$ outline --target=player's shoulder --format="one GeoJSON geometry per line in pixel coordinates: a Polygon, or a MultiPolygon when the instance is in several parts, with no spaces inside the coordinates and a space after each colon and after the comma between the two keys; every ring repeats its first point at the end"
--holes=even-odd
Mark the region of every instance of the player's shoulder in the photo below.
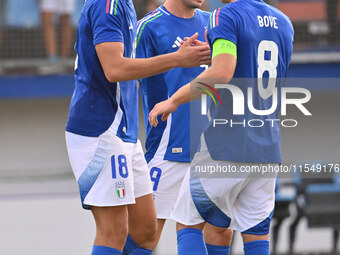
{"type": "Polygon", "coordinates": [[[145,15],[143,18],[138,21],[137,26],[137,35],[144,33],[144,34],[148,33],[152,33],[152,31],[157,31],[157,29],[161,26],[168,23],[167,22],[165,19],[166,15],[160,8],[158,8],[154,10],[145,15]]]}
{"type": "Polygon", "coordinates": [[[90,12],[90,14],[104,15],[107,14],[113,15],[115,16],[122,12],[124,8],[123,5],[124,5],[124,1],[116,0],[86,0],[84,4],[83,10],[86,12],[90,12]]]}
{"type": "Polygon", "coordinates": [[[213,16],[219,17],[223,17],[231,19],[237,19],[237,16],[242,15],[241,12],[242,14],[243,9],[241,1],[236,1],[227,4],[222,7],[215,9],[212,13],[213,16]]]}
{"type": "Polygon", "coordinates": [[[152,11],[145,15],[142,19],[138,21],[138,25],[142,24],[149,27],[151,26],[155,26],[158,24],[160,24],[166,22],[164,19],[166,18],[167,14],[161,7],[158,8],[152,11]]]}

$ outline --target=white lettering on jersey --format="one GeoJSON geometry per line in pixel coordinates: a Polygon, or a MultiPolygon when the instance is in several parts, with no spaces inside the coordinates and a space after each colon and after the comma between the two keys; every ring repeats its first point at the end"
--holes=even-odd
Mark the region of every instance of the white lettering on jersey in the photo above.
{"type": "Polygon", "coordinates": [[[257,16],[260,28],[261,27],[271,27],[277,29],[278,29],[277,23],[276,22],[277,18],[272,16],[257,16]]]}

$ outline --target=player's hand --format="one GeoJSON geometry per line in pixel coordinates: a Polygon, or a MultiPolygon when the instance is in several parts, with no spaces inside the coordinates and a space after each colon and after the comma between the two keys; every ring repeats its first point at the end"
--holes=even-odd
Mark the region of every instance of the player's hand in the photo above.
{"type": "MultiPolygon", "coordinates": [[[[192,45],[195,46],[204,46],[208,44],[206,42],[202,42],[202,41],[196,39],[196,40],[192,42],[192,45]]],[[[182,40],[180,43],[181,44],[180,47],[189,39],[190,39],[189,37],[185,37],[183,42],[182,40]]]]}
{"type": "MultiPolygon", "coordinates": [[[[201,46],[208,45],[207,32],[209,30],[205,30],[205,42],[195,39],[197,40],[193,41],[192,45],[199,46],[201,46]]],[[[186,41],[190,39],[190,37],[186,37],[183,39],[185,40],[180,42],[180,46],[186,41]]]]}
{"type": "Polygon", "coordinates": [[[158,123],[157,117],[162,114],[163,114],[161,120],[164,121],[168,118],[169,115],[177,109],[178,105],[177,105],[173,102],[171,98],[168,99],[157,104],[154,107],[151,111],[149,115],[149,122],[151,126],[156,127],[157,127],[158,123]]]}
{"type": "Polygon", "coordinates": [[[210,49],[209,45],[204,43],[202,45],[198,45],[196,46],[194,42],[198,43],[197,41],[198,33],[195,33],[195,34],[185,41],[183,43],[176,53],[177,55],[178,62],[178,66],[183,67],[195,67],[201,65],[210,63],[211,60],[210,49]]]}

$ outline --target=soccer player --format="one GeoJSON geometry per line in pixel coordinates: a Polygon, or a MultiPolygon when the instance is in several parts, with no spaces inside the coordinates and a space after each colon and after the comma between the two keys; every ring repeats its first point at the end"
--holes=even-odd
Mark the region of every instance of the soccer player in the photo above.
{"type": "Polygon", "coordinates": [[[152,194],[152,186],[147,166],[140,143],[137,139],[138,127],[138,95],[136,82],[132,80],[154,75],[168,70],[174,67],[192,67],[211,62],[209,45],[191,46],[199,34],[194,35],[176,52],[147,59],[133,59],[133,44],[136,33],[137,22],[132,0],[86,0],[80,16],[76,46],[77,57],[75,69],[75,90],[72,97],[66,129],[66,141],[70,162],[79,186],[83,209],[91,209],[96,223],[97,230],[93,248],[92,255],[121,254],[128,231],[139,247],[131,254],[152,254],[149,242],[153,241],[156,229],[156,214],[152,194]]]}
{"type": "MultiPolygon", "coordinates": [[[[158,242],[166,219],[170,219],[170,214],[175,204],[184,176],[190,165],[190,150],[195,149],[190,147],[190,111],[189,104],[185,104],[179,107],[179,109],[170,116],[166,122],[163,122],[155,128],[149,125],[148,120],[149,113],[156,103],[166,100],[170,96],[174,94],[180,87],[188,83],[202,72],[208,66],[202,66],[193,68],[175,68],[161,74],[139,80],[141,92],[143,97],[143,103],[146,133],[146,152],[145,156],[149,167],[151,179],[153,183],[154,198],[158,221],[158,227],[154,247],[158,242]]],[[[198,9],[204,2],[204,0],[167,0],[164,4],[157,9],[151,12],[139,22],[137,31],[136,58],[147,58],[175,52],[181,45],[188,36],[198,32],[199,35],[197,43],[202,44],[210,15],[210,13],[198,9]]],[[[198,138],[202,130],[196,129],[197,133],[192,135],[198,138]]],[[[199,105],[197,105],[197,112],[199,112],[199,105]]],[[[129,236],[128,242],[132,241],[129,236]]],[[[202,122],[199,126],[203,126],[202,122]]]]}
{"type": "MultiPolygon", "coordinates": [[[[286,76],[292,52],[294,31],[289,18],[275,8],[266,4],[261,0],[239,0],[222,8],[215,10],[211,16],[208,31],[208,40],[212,50],[212,65],[190,84],[182,87],[170,98],[156,105],[149,115],[150,124],[156,127],[158,123],[157,116],[163,113],[162,120],[164,120],[182,104],[190,101],[190,97],[198,99],[204,89],[211,89],[213,85],[209,78],[217,79],[219,84],[226,84],[233,78],[249,78],[245,80],[237,80],[238,87],[234,86],[232,93],[222,90],[218,91],[222,104],[216,107],[212,104],[210,109],[216,118],[233,119],[238,125],[214,127],[213,122],[204,132],[200,150],[193,159],[192,167],[220,165],[240,167],[247,164],[253,166],[262,163],[281,163],[280,134],[280,128],[278,122],[260,127],[254,128],[248,125],[239,124],[254,118],[261,120],[270,119],[279,119],[279,113],[278,106],[272,114],[262,116],[254,114],[245,106],[243,115],[233,115],[233,101],[240,98],[242,94],[247,95],[248,86],[253,90],[252,100],[255,109],[266,110],[271,108],[275,89],[280,89],[280,82],[275,83],[276,78],[282,78],[286,76]],[[266,86],[262,78],[270,77],[270,84],[266,86]],[[232,98],[237,93],[239,97],[232,98]]],[[[269,227],[274,207],[274,198],[275,178],[259,178],[254,174],[250,173],[244,177],[222,178],[211,178],[199,177],[192,169],[185,176],[172,216],[177,222],[178,254],[207,254],[204,245],[201,231],[205,221],[221,231],[229,228],[241,231],[244,244],[244,251],[246,255],[264,255],[269,254],[269,227]]],[[[240,104],[237,111],[244,107],[240,104]]],[[[218,246],[218,238],[214,244],[218,246]]]]}

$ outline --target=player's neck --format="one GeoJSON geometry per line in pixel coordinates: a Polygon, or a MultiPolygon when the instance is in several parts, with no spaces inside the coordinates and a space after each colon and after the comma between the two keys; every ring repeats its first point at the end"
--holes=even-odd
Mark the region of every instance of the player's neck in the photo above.
{"type": "Polygon", "coordinates": [[[192,18],[195,14],[195,8],[189,8],[182,3],[181,1],[175,0],[166,0],[166,1],[163,6],[172,14],[178,17],[183,18],[192,18]]]}

